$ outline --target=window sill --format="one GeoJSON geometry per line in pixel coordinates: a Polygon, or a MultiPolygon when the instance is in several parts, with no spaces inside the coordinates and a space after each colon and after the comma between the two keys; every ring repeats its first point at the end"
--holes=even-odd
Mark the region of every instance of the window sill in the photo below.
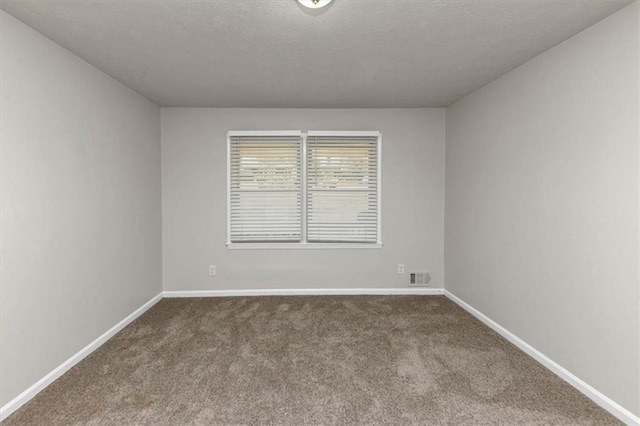
{"type": "Polygon", "coordinates": [[[227,248],[231,250],[274,249],[294,249],[292,250],[305,249],[381,249],[383,245],[382,243],[369,244],[365,243],[227,243],[227,248]]]}

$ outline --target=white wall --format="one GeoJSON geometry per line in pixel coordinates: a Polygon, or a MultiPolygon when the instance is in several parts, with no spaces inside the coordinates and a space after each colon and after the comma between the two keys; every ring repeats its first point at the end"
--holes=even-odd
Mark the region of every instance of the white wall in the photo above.
{"type": "Polygon", "coordinates": [[[5,404],[161,291],[160,114],[159,108],[0,10],[1,138],[2,250],[1,289],[1,320],[0,406],[5,404]]]}
{"type": "Polygon", "coordinates": [[[228,109],[162,108],[163,261],[165,290],[188,290],[278,288],[407,287],[408,276],[396,274],[397,263],[404,263],[407,269],[426,269],[432,272],[434,288],[443,286],[443,198],[445,109],[333,109],[228,109]],[[348,250],[233,250],[226,249],[226,133],[230,130],[286,130],[381,130],[383,137],[382,170],[382,249],[348,250]],[[217,265],[217,277],[208,276],[208,264],[217,265]]]}
{"type": "Polygon", "coordinates": [[[638,6],[637,2],[534,59],[447,109],[445,262],[446,288],[635,414],[639,413],[638,237],[639,202],[638,101],[638,6]]]}

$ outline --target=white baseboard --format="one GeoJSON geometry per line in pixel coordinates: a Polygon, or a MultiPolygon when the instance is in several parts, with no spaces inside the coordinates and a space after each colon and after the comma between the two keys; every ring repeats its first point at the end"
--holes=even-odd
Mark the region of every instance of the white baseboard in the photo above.
{"type": "Polygon", "coordinates": [[[640,418],[588,384],[542,353],[500,325],[447,290],[444,290],[444,294],[450,299],[492,329],[554,373],[591,399],[597,404],[609,412],[627,425],[640,425],[640,418]]]}
{"type": "Polygon", "coordinates": [[[444,289],[440,288],[421,288],[415,287],[413,288],[329,288],[325,289],[321,288],[315,289],[263,289],[231,290],[208,290],[186,291],[164,291],[163,296],[168,298],[187,297],[219,297],[242,296],[300,296],[323,295],[444,295],[444,289]]]}
{"type": "Polygon", "coordinates": [[[140,316],[163,298],[162,292],[154,297],[85,347],[71,357],[16,397],[0,408],[0,421],[2,421],[34,397],[41,391],[98,348],[117,333],[140,316]]]}
{"type": "Polygon", "coordinates": [[[453,294],[441,288],[354,288],[348,289],[334,288],[332,289],[274,289],[228,290],[172,291],[165,291],[157,295],[77,353],[19,395],[0,408],[0,421],[2,421],[79,362],[136,319],[163,298],[190,297],[266,296],[307,295],[444,295],[450,299],[512,343],[591,399],[597,404],[628,425],[640,425],[640,418],[591,386],[497,323],[453,294]]]}
{"type": "Polygon", "coordinates": [[[274,289],[252,290],[214,290],[192,291],[166,291],[160,293],[71,357],[45,376],[16,397],[0,408],[0,422],[6,418],[30,400],[50,384],[57,379],[103,344],[121,330],[149,309],[164,297],[216,297],[239,296],[264,296],[287,295],[440,295],[444,294],[444,289],[422,288],[355,288],[351,289],[274,289]]]}

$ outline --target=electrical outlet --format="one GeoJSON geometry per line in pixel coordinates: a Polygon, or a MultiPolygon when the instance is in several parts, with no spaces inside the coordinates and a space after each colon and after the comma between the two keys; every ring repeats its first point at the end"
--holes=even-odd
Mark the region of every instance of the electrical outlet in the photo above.
{"type": "Polygon", "coordinates": [[[397,271],[398,274],[404,274],[405,272],[405,265],[403,264],[398,264],[397,271]]]}
{"type": "Polygon", "coordinates": [[[209,268],[209,275],[211,276],[215,276],[216,274],[216,266],[214,265],[210,265],[209,268]]]}

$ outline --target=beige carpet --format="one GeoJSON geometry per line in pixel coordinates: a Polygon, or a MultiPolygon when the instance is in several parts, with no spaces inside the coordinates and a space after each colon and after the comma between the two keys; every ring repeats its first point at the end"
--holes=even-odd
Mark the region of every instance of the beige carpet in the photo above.
{"type": "Polygon", "coordinates": [[[275,424],[279,425],[438,424],[465,425],[502,424],[616,424],[616,419],[443,296],[346,296],[342,297],[293,297],[165,299],[54,383],[3,423],[8,425],[154,425],[275,424]]]}

